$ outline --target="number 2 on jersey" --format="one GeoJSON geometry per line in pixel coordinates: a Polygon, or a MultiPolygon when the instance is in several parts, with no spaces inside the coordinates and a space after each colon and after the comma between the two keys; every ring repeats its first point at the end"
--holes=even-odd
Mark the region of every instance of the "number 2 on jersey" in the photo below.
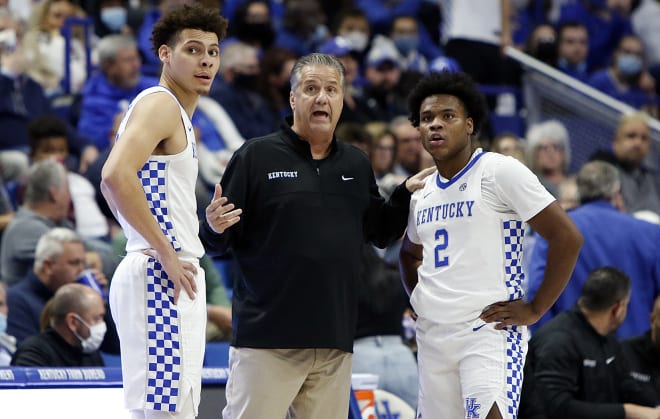
{"type": "Polygon", "coordinates": [[[448,258],[447,256],[442,257],[441,253],[442,251],[447,249],[448,245],[448,234],[446,229],[440,229],[435,231],[435,240],[439,242],[435,247],[435,267],[437,268],[449,265],[448,258]]]}

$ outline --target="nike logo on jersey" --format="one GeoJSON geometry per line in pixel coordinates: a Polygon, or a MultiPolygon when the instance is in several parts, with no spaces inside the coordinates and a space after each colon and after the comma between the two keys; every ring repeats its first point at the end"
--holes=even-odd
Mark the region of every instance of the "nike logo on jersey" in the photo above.
{"type": "Polygon", "coordinates": [[[432,195],[434,191],[430,191],[432,192],[428,192],[427,194],[423,195],[423,199],[424,199],[431,195],[431,193],[432,195]]]}
{"type": "Polygon", "coordinates": [[[616,356],[613,356],[608,358],[604,362],[608,365],[614,361],[615,357],[616,356]]]}
{"type": "Polygon", "coordinates": [[[479,330],[485,326],[487,324],[485,323],[477,327],[472,328],[472,331],[475,332],[479,330]]]}
{"type": "Polygon", "coordinates": [[[343,175],[342,174],[341,179],[344,181],[348,181],[356,179],[353,177],[347,177],[343,175]]]}

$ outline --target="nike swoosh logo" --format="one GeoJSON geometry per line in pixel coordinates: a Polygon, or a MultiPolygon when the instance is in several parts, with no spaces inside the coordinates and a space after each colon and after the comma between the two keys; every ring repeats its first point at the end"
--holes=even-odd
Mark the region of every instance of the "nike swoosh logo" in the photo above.
{"type": "Polygon", "coordinates": [[[475,332],[479,330],[485,326],[487,324],[485,323],[477,327],[472,328],[472,331],[475,332]]]}
{"type": "Polygon", "coordinates": [[[341,178],[343,181],[347,181],[354,180],[354,177],[345,177],[343,174],[341,178]]]}
{"type": "Polygon", "coordinates": [[[424,199],[433,193],[433,191],[432,191],[428,193],[424,195],[423,194],[423,199],[424,199]]]}
{"type": "Polygon", "coordinates": [[[605,362],[608,365],[614,361],[615,357],[616,356],[612,356],[612,357],[606,359],[605,362]]]}

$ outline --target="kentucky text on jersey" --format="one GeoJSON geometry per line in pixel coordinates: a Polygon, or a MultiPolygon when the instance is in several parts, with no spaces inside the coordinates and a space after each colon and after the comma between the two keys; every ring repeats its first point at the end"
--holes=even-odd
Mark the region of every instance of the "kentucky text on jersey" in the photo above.
{"type": "Polygon", "coordinates": [[[279,171],[277,172],[272,172],[268,173],[268,178],[269,180],[273,179],[282,178],[297,178],[298,176],[298,172],[296,171],[279,171]]]}
{"type": "Polygon", "coordinates": [[[443,219],[465,217],[472,217],[472,208],[475,202],[474,199],[470,201],[461,201],[443,204],[434,207],[424,208],[417,211],[416,218],[416,225],[420,225],[429,222],[438,221],[439,219],[443,219]]]}

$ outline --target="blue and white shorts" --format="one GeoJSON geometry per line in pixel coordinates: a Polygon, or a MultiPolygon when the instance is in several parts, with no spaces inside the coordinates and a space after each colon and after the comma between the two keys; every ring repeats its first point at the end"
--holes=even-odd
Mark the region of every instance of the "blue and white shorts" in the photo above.
{"type": "MultiPolygon", "coordinates": [[[[109,298],[112,315],[115,322],[120,340],[125,405],[128,410],[150,410],[168,412],[179,412],[183,401],[192,395],[193,407],[196,415],[201,393],[201,375],[205,344],[206,309],[205,272],[197,265],[197,297],[192,301],[184,290],[180,292],[178,304],[173,304],[173,286],[160,264],[154,258],[135,252],[127,255],[118,266],[112,278],[109,298]]],[[[189,261],[198,264],[196,260],[189,261]]]]}
{"type": "Polygon", "coordinates": [[[474,419],[485,418],[495,402],[503,418],[514,419],[517,417],[523,378],[523,370],[527,347],[527,328],[523,326],[508,327],[502,330],[494,329],[495,323],[486,324],[480,320],[456,324],[439,324],[420,317],[417,321],[416,326],[420,383],[417,419],[428,419],[440,417],[474,419]]]}

